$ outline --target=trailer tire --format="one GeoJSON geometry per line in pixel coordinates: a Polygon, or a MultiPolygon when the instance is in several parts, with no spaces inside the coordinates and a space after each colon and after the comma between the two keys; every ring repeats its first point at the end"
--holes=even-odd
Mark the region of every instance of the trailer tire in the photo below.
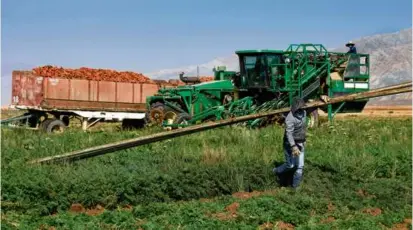
{"type": "Polygon", "coordinates": [[[49,124],[50,122],[54,120],[55,119],[48,118],[46,119],[41,123],[39,128],[43,131],[47,132],[46,131],[46,128],[49,124]]]}
{"type": "Polygon", "coordinates": [[[47,123],[45,122],[43,127],[46,132],[47,133],[51,134],[52,133],[60,133],[64,131],[66,127],[65,123],[63,121],[56,119],[51,119],[47,121],[47,123]]]}

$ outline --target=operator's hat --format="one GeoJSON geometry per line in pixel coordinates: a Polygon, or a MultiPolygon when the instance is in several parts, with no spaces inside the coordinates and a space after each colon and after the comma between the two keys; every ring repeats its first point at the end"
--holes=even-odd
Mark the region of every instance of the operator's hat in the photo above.
{"type": "Polygon", "coordinates": [[[354,46],[355,44],[351,41],[349,41],[346,45],[346,47],[350,47],[348,46],[352,45],[354,46]]]}

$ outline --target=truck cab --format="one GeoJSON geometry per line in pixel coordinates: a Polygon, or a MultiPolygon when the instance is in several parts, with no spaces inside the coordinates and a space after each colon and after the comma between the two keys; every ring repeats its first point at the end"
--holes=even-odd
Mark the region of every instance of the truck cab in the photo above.
{"type": "Polygon", "coordinates": [[[269,50],[242,50],[234,52],[238,55],[239,60],[240,72],[237,76],[235,84],[239,89],[246,89],[244,90],[253,89],[269,89],[273,87],[275,83],[274,78],[280,74],[281,67],[284,63],[282,50],[269,50]]]}

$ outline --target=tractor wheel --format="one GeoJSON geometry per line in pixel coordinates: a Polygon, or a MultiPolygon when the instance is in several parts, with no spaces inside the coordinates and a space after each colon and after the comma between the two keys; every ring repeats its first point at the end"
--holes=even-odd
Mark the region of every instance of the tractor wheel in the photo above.
{"type": "Polygon", "coordinates": [[[318,127],[319,123],[319,119],[318,110],[315,110],[311,112],[312,113],[307,114],[307,127],[310,128],[314,128],[318,127]]]}
{"type": "Polygon", "coordinates": [[[189,125],[189,120],[193,119],[192,118],[188,113],[180,113],[176,118],[174,123],[176,124],[180,124],[189,125]]]}
{"type": "Polygon", "coordinates": [[[157,102],[153,104],[152,104],[151,108],[147,115],[148,115],[148,118],[149,122],[157,124],[162,124],[162,123],[165,119],[165,115],[168,111],[172,111],[172,109],[162,103],[158,102],[157,102]]]}
{"type": "Polygon", "coordinates": [[[43,125],[43,128],[45,132],[50,134],[51,133],[62,133],[66,127],[65,123],[63,121],[56,119],[49,119],[45,121],[43,125]]]}

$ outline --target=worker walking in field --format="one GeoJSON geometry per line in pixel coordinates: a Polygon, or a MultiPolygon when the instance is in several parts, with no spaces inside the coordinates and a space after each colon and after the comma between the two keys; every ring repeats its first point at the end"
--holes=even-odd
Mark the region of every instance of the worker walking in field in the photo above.
{"type": "Polygon", "coordinates": [[[285,163],[280,166],[273,169],[273,172],[279,177],[283,173],[288,171],[296,167],[293,177],[293,188],[297,188],[300,184],[302,180],[303,175],[304,159],[304,153],[306,137],[306,111],[302,108],[305,104],[301,98],[295,98],[292,104],[291,109],[287,116],[285,120],[285,131],[283,141],[283,145],[285,157],[285,163]]]}

